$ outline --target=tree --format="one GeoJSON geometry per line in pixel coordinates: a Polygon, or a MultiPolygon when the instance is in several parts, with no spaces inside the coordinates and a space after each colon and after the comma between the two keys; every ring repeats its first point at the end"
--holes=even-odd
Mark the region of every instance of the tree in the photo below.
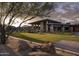
{"type": "Polygon", "coordinates": [[[8,2],[1,2],[0,5],[0,43],[5,44],[7,39],[8,39],[9,36],[13,31],[10,26],[12,26],[12,25],[17,18],[21,18],[22,21],[19,26],[20,28],[21,25],[29,20],[31,20],[37,17],[37,16],[42,17],[46,16],[50,13],[53,8],[54,10],[54,3],[42,2],[44,3],[40,2],[39,3],[37,2],[10,2],[12,3],[8,2]],[[7,20],[7,24],[6,22],[7,20]]]}

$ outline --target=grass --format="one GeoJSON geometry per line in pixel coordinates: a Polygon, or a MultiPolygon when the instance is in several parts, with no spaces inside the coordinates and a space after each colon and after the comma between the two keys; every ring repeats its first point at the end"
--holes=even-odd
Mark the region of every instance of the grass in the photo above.
{"type": "Polygon", "coordinates": [[[17,37],[18,37],[23,39],[32,41],[37,42],[45,42],[49,41],[52,42],[56,42],[62,40],[66,40],[79,41],[79,36],[77,36],[69,34],[44,34],[32,33],[28,33],[20,32],[16,32],[10,35],[17,37]]]}

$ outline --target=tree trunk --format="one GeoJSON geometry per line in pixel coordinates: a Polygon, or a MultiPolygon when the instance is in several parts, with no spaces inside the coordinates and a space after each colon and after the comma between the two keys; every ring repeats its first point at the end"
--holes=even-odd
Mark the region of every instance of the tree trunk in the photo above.
{"type": "Polygon", "coordinates": [[[6,42],[6,38],[7,40],[6,36],[6,32],[4,28],[4,26],[0,26],[0,44],[5,44],[6,42]]]}

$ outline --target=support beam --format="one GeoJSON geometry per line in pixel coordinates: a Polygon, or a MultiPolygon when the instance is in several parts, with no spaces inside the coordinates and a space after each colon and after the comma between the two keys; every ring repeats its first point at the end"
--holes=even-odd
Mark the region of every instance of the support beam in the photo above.
{"type": "Polygon", "coordinates": [[[48,21],[46,21],[46,32],[48,32],[48,21]]]}
{"type": "Polygon", "coordinates": [[[44,23],[42,22],[40,22],[40,32],[44,32],[44,23]]]}
{"type": "Polygon", "coordinates": [[[34,32],[34,24],[32,24],[32,30],[30,31],[34,32]]]}
{"type": "Polygon", "coordinates": [[[40,32],[40,24],[38,24],[38,32],[40,32]]]}
{"type": "Polygon", "coordinates": [[[62,32],[66,31],[65,30],[65,27],[63,25],[62,27],[62,32]]]}
{"type": "Polygon", "coordinates": [[[52,24],[50,27],[50,32],[54,32],[54,26],[52,24]]]}
{"type": "Polygon", "coordinates": [[[70,27],[70,31],[73,32],[73,27],[70,27]]]}

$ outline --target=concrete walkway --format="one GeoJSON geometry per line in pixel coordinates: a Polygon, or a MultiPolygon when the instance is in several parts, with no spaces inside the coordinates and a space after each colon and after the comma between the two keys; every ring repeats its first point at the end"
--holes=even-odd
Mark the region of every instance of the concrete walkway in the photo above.
{"type": "Polygon", "coordinates": [[[71,41],[62,40],[62,41],[56,43],[55,46],[58,48],[64,49],[70,51],[74,52],[78,54],[79,54],[79,42],[71,41]]]}
{"type": "Polygon", "coordinates": [[[0,45],[0,56],[16,56],[17,54],[11,49],[7,46],[5,45],[0,45]]]}

